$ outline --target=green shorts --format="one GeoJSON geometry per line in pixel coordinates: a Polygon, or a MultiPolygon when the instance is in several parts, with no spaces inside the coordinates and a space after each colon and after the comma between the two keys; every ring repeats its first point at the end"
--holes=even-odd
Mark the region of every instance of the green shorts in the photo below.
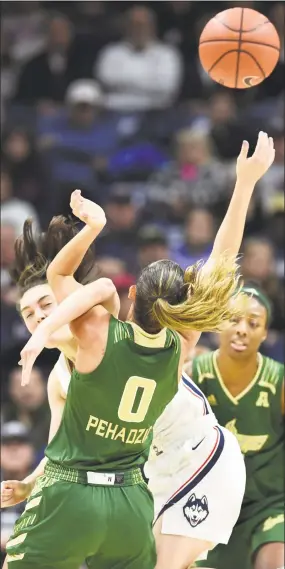
{"type": "Polygon", "coordinates": [[[230,539],[227,545],[219,545],[212,550],[208,554],[207,560],[196,564],[197,567],[215,567],[215,569],[252,569],[254,558],[259,548],[268,543],[275,542],[284,542],[284,503],[277,504],[275,503],[272,507],[268,506],[264,510],[254,514],[250,519],[241,522],[236,525],[233,531],[230,539]]]}
{"type": "Polygon", "coordinates": [[[153,500],[139,469],[117,474],[115,484],[101,484],[87,483],[87,473],[61,467],[49,462],[46,467],[44,475],[39,478],[29,499],[24,512],[15,525],[14,532],[7,544],[8,564],[9,569],[78,569],[85,560],[89,569],[153,569],[156,562],[155,544],[152,532],[153,513],[153,500]]]}

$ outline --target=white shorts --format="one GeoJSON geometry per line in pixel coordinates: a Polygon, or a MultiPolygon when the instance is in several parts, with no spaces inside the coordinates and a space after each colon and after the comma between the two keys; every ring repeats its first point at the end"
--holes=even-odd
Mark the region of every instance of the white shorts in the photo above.
{"type": "Polygon", "coordinates": [[[216,425],[199,445],[189,455],[189,464],[172,476],[165,477],[165,481],[160,478],[161,494],[158,488],[157,481],[150,480],[149,486],[154,495],[155,521],[162,515],[162,533],[190,537],[211,542],[213,546],[219,543],[227,544],[239,515],[245,489],[246,476],[244,460],[235,436],[225,428],[216,425]],[[152,491],[152,481],[154,486],[152,491]]]}

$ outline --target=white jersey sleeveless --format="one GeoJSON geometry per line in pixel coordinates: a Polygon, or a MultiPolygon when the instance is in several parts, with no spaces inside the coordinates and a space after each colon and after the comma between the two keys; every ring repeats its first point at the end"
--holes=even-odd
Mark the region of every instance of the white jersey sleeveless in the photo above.
{"type": "Polygon", "coordinates": [[[71,377],[71,373],[66,359],[63,353],[62,352],[54,367],[54,370],[60,383],[62,389],[66,396],[67,394],[71,377]]]}
{"type": "MultiPolygon", "coordinates": [[[[234,435],[219,425],[204,395],[189,377],[183,372],[177,393],[155,424],[152,448],[145,470],[149,488],[154,498],[155,521],[161,518],[161,533],[184,536],[206,541],[214,545],[220,543],[227,544],[240,512],[245,486],[245,466],[238,442],[234,435]]],[[[208,552],[204,551],[204,560],[208,552]]]]}
{"type": "Polygon", "coordinates": [[[189,461],[189,452],[194,449],[218,422],[205,396],[184,371],[177,392],[173,399],[166,408],[155,424],[153,434],[153,441],[150,454],[149,459],[145,466],[145,473],[148,479],[158,478],[162,474],[173,474],[175,471],[183,466],[183,460],[189,461]]]}

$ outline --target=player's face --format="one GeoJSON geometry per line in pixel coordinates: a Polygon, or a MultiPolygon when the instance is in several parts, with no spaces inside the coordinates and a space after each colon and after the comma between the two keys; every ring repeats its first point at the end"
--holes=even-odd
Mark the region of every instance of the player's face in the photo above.
{"type": "Polygon", "coordinates": [[[266,309],[254,298],[249,298],[242,316],[238,318],[233,318],[226,329],[220,335],[220,351],[235,359],[242,359],[247,358],[257,352],[261,344],[265,339],[267,335],[266,323],[267,319],[266,309]]]}
{"type": "Polygon", "coordinates": [[[47,283],[41,285],[35,286],[25,292],[20,301],[20,310],[26,326],[30,333],[33,333],[42,320],[43,320],[56,308],[57,304],[56,300],[50,287],[47,283]]]}

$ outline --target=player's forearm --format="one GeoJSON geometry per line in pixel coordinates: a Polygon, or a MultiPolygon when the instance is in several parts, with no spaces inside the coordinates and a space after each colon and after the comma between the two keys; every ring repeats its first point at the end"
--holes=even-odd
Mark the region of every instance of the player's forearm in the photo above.
{"type": "Polygon", "coordinates": [[[29,485],[30,487],[30,492],[31,492],[36,482],[37,478],[43,474],[44,473],[44,469],[48,459],[46,457],[42,459],[42,460],[30,475],[27,476],[23,481],[24,483],[29,485]]]}
{"type": "Polygon", "coordinates": [[[61,249],[49,266],[47,270],[47,276],[48,282],[52,285],[57,277],[71,276],[75,273],[82,261],[87,251],[93,242],[102,230],[103,226],[96,229],[94,229],[88,226],[86,226],[61,249]]]}
{"type": "Polygon", "coordinates": [[[41,329],[47,338],[63,326],[69,324],[87,312],[95,306],[108,304],[113,297],[116,296],[116,289],[113,283],[110,279],[103,278],[82,287],[65,299],[60,304],[52,314],[51,314],[41,323],[36,332],[41,329]]]}
{"type": "Polygon", "coordinates": [[[241,181],[237,180],[231,200],[226,214],[216,236],[211,254],[211,258],[216,258],[222,254],[226,254],[230,257],[235,257],[239,252],[243,236],[248,209],[255,184],[249,182],[243,183],[241,181]]]}

